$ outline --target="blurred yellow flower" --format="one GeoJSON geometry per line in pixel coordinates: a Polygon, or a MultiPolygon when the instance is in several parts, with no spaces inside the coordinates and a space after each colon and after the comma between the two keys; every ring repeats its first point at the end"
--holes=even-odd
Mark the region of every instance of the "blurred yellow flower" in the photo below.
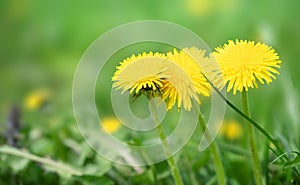
{"type": "Polygon", "coordinates": [[[104,130],[109,133],[113,133],[117,131],[121,126],[121,124],[118,119],[110,117],[108,118],[103,119],[101,123],[104,130]]]}
{"type": "Polygon", "coordinates": [[[232,140],[239,139],[242,135],[242,129],[241,125],[237,122],[233,120],[227,122],[223,122],[222,128],[221,130],[221,134],[225,136],[227,139],[232,140]]]}
{"type": "Polygon", "coordinates": [[[187,9],[190,14],[194,16],[203,16],[207,14],[213,10],[213,8],[215,8],[213,0],[184,0],[187,9]]]}
{"type": "Polygon", "coordinates": [[[34,109],[38,109],[42,107],[49,100],[50,96],[50,95],[49,91],[45,90],[36,90],[38,91],[34,91],[27,95],[25,99],[25,104],[26,108],[34,110],[34,109]]]}
{"type": "Polygon", "coordinates": [[[227,13],[225,14],[231,13],[235,11],[239,5],[239,1],[237,0],[183,0],[183,5],[187,12],[188,13],[193,16],[196,17],[203,17],[218,13],[227,13]]]}
{"type": "Polygon", "coordinates": [[[171,109],[177,101],[178,110],[182,105],[185,110],[191,110],[192,104],[192,99],[193,99],[200,104],[199,94],[206,96],[210,96],[210,85],[202,74],[204,72],[198,63],[198,61],[205,63],[209,59],[205,55],[205,51],[193,47],[191,48],[185,48],[178,52],[175,48],[172,54],[172,52],[167,53],[168,60],[172,61],[173,65],[168,70],[169,74],[169,78],[167,78],[167,83],[164,83],[162,90],[162,96],[164,100],[167,100],[167,109],[171,109]]]}
{"type": "Polygon", "coordinates": [[[217,47],[213,55],[216,59],[222,72],[225,83],[221,88],[228,84],[227,91],[229,92],[232,88],[235,95],[237,90],[241,92],[244,90],[248,91],[248,88],[258,87],[257,80],[262,84],[272,82],[272,78],[275,79],[277,78],[273,75],[280,73],[274,68],[280,68],[280,64],[281,62],[278,55],[272,47],[266,45],[260,42],[256,43],[254,41],[238,40],[235,41],[229,40],[228,43],[221,47],[217,47]]]}

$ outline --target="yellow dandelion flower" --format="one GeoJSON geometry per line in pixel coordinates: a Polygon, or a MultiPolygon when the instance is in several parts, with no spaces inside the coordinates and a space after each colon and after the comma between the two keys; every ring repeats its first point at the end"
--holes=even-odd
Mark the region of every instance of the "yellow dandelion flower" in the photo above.
{"type": "Polygon", "coordinates": [[[152,52],[140,54],[137,56],[133,55],[129,58],[125,59],[117,68],[112,80],[114,82],[113,87],[117,89],[122,89],[122,94],[126,91],[136,94],[142,91],[158,92],[167,103],[167,110],[171,109],[176,102],[178,104],[178,108],[182,107],[186,110],[191,110],[192,104],[192,99],[193,99],[200,103],[199,94],[206,96],[210,96],[210,85],[202,74],[204,72],[198,64],[198,62],[205,63],[208,59],[205,55],[205,51],[194,48],[186,48],[179,52],[175,48],[173,53],[171,52],[167,53],[167,56],[162,54],[157,53],[153,54],[152,52]]]}
{"type": "Polygon", "coordinates": [[[110,118],[106,118],[102,120],[101,125],[102,123],[102,127],[106,132],[110,133],[113,133],[117,131],[121,126],[121,124],[116,118],[108,117],[110,118]]]}
{"type": "Polygon", "coordinates": [[[241,125],[237,122],[233,120],[226,122],[224,122],[222,127],[221,132],[227,139],[232,140],[239,139],[242,135],[242,129],[241,125]]]}
{"type": "Polygon", "coordinates": [[[178,52],[175,48],[173,53],[171,52],[167,53],[168,60],[172,61],[173,65],[168,69],[169,76],[162,89],[162,98],[167,101],[167,109],[171,109],[177,101],[178,110],[182,105],[185,110],[190,110],[192,106],[192,98],[198,103],[200,103],[199,94],[206,96],[210,96],[210,86],[202,74],[204,72],[200,66],[199,66],[197,61],[205,61],[208,59],[205,56],[205,51],[193,47],[191,48],[186,48],[178,52]]]}
{"type": "Polygon", "coordinates": [[[223,47],[217,47],[215,52],[213,54],[217,61],[219,65],[220,69],[223,74],[224,84],[221,88],[228,84],[227,91],[229,92],[232,88],[235,95],[237,90],[241,92],[244,90],[248,91],[249,87],[250,88],[258,87],[257,80],[262,84],[272,82],[272,78],[276,79],[275,75],[280,73],[275,69],[280,67],[281,62],[278,55],[272,47],[266,45],[260,42],[256,43],[254,41],[238,40],[235,41],[229,40],[227,45],[226,43],[223,47]]]}
{"type": "Polygon", "coordinates": [[[163,84],[168,76],[166,72],[170,63],[166,59],[165,55],[158,53],[153,54],[152,52],[147,53],[143,53],[138,55],[137,56],[133,55],[129,58],[125,59],[117,68],[117,70],[112,78],[113,83],[113,87],[117,89],[122,89],[122,94],[126,91],[130,91],[130,93],[138,93],[142,90],[149,90],[156,91],[163,86],[163,84]]]}
{"type": "Polygon", "coordinates": [[[41,108],[48,100],[50,96],[50,93],[48,91],[44,90],[39,90],[37,91],[31,92],[25,99],[25,105],[28,109],[32,109],[32,110],[41,108]]]}

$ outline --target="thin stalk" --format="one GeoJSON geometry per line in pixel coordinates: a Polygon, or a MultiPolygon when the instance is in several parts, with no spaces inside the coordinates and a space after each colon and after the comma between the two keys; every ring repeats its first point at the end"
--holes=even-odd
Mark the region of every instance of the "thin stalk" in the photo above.
{"type": "MultiPolygon", "coordinates": [[[[221,98],[222,100],[226,102],[226,104],[236,112],[239,114],[250,123],[257,129],[278,149],[279,153],[279,154],[274,151],[273,151],[278,157],[281,153],[282,155],[284,152],[283,150],[276,139],[274,138],[263,128],[255,121],[241,111],[235,105],[225,98],[225,96],[220,92],[218,88],[216,88],[212,82],[207,78],[205,74],[203,74],[203,75],[212,87],[221,98]]],[[[288,161],[288,157],[284,156],[285,160],[288,161]]]]}
{"type": "MultiPolygon", "coordinates": [[[[255,181],[257,185],[262,185],[262,179],[260,171],[260,166],[258,156],[257,149],[255,141],[255,134],[253,125],[247,121],[249,138],[251,150],[253,166],[254,175],[255,181]]],[[[242,101],[244,113],[249,117],[250,117],[250,114],[248,100],[247,91],[243,90],[242,93],[242,101]]]]}
{"type": "MultiPolygon", "coordinates": [[[[214,86],[212,84],[212,86],[214,89],[218,94],[226,103],[227,105],[240,115],[255,127],[262,134],[275,146],[278,151],[276,151],[270,147],[270,149],[276,156],[280,156],[284,159],[281,159],[287,162],[290,161],[288,157],[285,155],[284,155],[285,153],[278,141],[271,135],[255,121],[238,109],[235,105],[225,98],[221,92],[214,86]]],[[[293,167],[293,173],[298,179],[300,175],[297,169],[298,168],[293,167]]]]}
{"type": "Polygon", "coordinates": [[[158,133],[160,140],[161,140],[164,151],[167,158],[167,161],[170,167],[172,175],[174,179],[176,185],[183,185],[183,182],[177,165],[173,157],[170,152],[169,146],[166,139],[166,136],[160,123],[156,107],[154,103],[153,99],[149,99],[150,103],[150,107],[152,112],[153,119],[157,126],[156,129],[158,133]]]}
{"type": "Polygon", "coordinates": [[[214,163],[216,169],[217,181],[219,185],[226,185],[226,176],[224,170],[224,169],[219,152],[219,150],[217,146],[214,142],[211,142],[211,137],[209,132],[205,132],[206,128],[206,123],[200,111],[199,113],[199,121],[203,131],[206,133],[205,135],[208,140],[210,144],[209,149],[212,154],[213,159],[214,163]]]}

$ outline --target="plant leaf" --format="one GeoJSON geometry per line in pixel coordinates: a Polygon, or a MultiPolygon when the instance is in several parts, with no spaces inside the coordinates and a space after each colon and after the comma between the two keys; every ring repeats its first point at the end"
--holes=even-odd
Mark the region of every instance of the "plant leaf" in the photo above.
{"type": "Polygon", "coordinates": [[[71,175],[69,176],[75,175],[79,176],[82,175],[82,172],[64,164],[63,163],[52,160],[52,159],[40,157],[29,153],[25,151],[24,151],[8,146],[5,145],[0,147],[0,153],[17,156],[20,157],[28,159],[42,164],[43,165],[47,165],[45,166],[50,167],[51,170],[63,175],[71,175]]]}
{"type": "Polygon", "coordinates": [[[297,166],[300,165],[300,157],[298,154],[297,157],[292,161],[286,162],[283,167],[285,169],[292,168],[297,166]]]}

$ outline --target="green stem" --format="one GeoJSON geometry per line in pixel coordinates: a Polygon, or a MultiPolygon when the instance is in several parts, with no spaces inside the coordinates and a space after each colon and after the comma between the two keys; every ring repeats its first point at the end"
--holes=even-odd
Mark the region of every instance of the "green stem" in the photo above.
{"type": "Polygon", "coordinates": [[[217,179],[219,185],[225,185],[226,183],[226,176],[224,170],[224,169],[219,152],[219,150],[217,146],[214,142],[210,141],[212,140],[209,132],[205,132],[206,128],[206,123],[201,113],[199,111],[199,121],[203,131],[206,133],[206,137],[209,143],[211,143],[209,147],[210,152],[211,151],[214,163],[216,169],[217,179]]]}
{"type": "MultiPolygon", "coordinates": [[[[258,156],[257,149],[255,141],[255,134],[253,125],[247,121],[249,136],[250,145],[251,149],[253,166],[254,176],[255,180],[257,185],[262,185],[262,180],[260,170],[260,166],[258,156]]],[[[250,114],[248,100],[247,91],[243,90],[242,95],[242,101],[244,113],[249,117],[250,117],[250,114]]]]}
{"type": "MultiPolygon", "coordinates": [[[[285,153],[284,152],[283,150],[276,139],[274,138],[265,130],[255,121],[238,109],[235,105],[225,98],[225,97],[215,85],[208,79],[204,73],[201,74],[206,78],[206,79],[212,87],[221,98],[222,100],[226,102],[226,104],[230,107],[236,112],[239,114],[250,123],[264,135],[267,139],[271,141],[271,143],[275,145],[275,146],[278,150],[281,153],[274,153],[278,156],[281,154],[285,153]]],[[[285,156],[284,158],[287,160],[289,159],[285,156]]]]}
{"type": "MultiPolygon", "coordinates": [[[[278,152],[270,148],[273,153],[278,156],[282,156],[283,158],[286,162],[290,160],[289,159],[286,155],[281,155],[284,154],[284,151],[278,141],[274,138],[255,121],[238,109],[235,105],[225,98],[225,97],[215,85],[208,79],[204,73],[201,74],[206,78],[206,79],[215,91],[227,105],[240,115],[250,123],[260,132],[275,146],[278,151],[278,152]]],[[[293,173],[299,180],[300,182],[300,177],[299,179],[300,174],[297,169],[298,168],[293,167],[293,173]]]]}
{"type": "Polygon", "coordinates": [[[160,139],[161,140],[164,151],[167,158],[167,161],[170,167],[172,175],[174,179],[176,185],[183,185],[182,179],[177,165],[173,157],[170,152],[169,146],[167,142],[165,133],[164,132],[160,122],[159,119],[156,107],[153,99],[149,99],[150,103],[150,107],[152,112],[153,119],[157,126],[156,128],[160,139]]]}

